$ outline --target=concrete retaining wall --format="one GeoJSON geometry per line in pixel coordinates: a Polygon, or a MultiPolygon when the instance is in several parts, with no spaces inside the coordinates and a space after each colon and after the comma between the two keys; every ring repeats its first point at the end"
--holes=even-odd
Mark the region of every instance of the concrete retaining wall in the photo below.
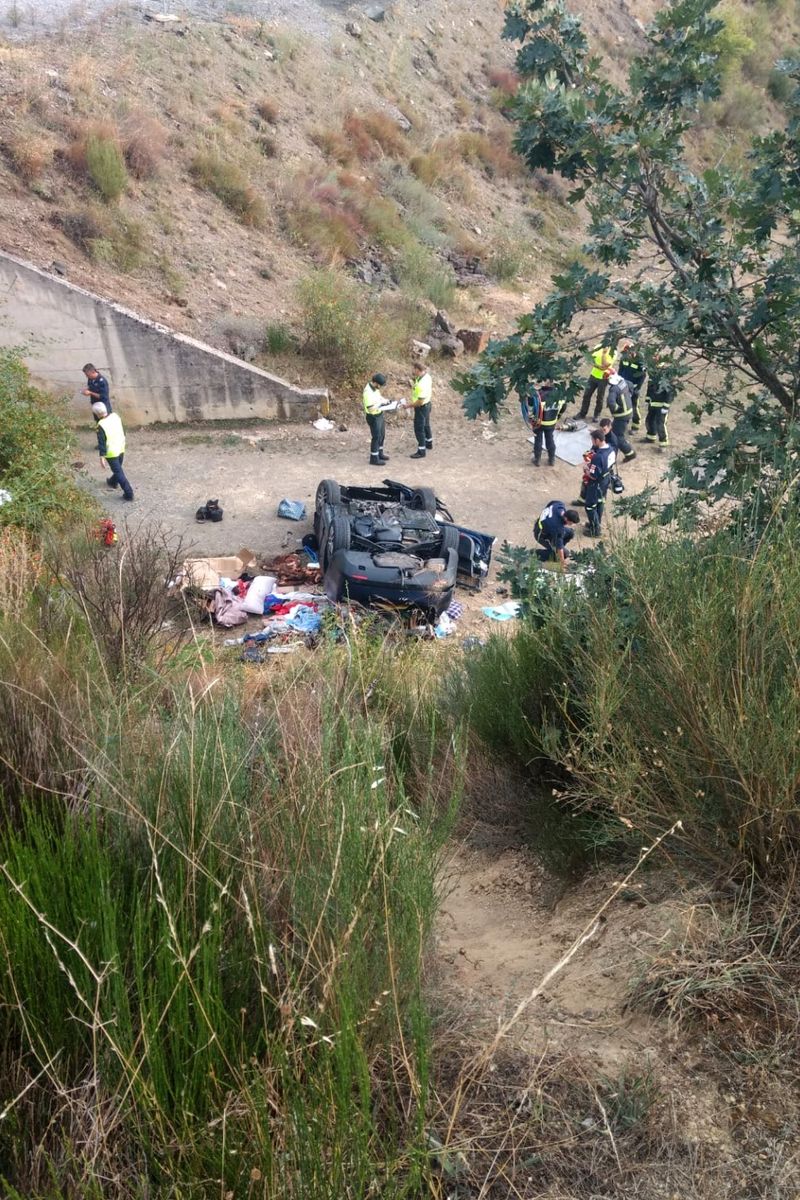
{"type": "Polygon", "coordinates": [[[307,420],[327,404],[327,391],[320,389],[297,389],[280,378],[186,336],[174,332],[12,256],[0,252],[0,347],[20,346],[34,380],[51,391],[72,396],[75,415],[85,421],[87,399],[81,396],[83,363],[90,361],[109,379],[111,395],[127,425],[250,417],[307,420]]]}

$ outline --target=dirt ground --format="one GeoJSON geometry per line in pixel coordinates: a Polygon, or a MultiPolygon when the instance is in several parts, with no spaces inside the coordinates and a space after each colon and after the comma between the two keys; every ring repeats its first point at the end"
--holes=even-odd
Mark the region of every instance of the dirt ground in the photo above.
{"type": "MultiPolygon", "coordinates": [[[[126,505],[103,485],[104,471],[93,451],[94,435],[88,426],[77,434],[87,485],[115,518],[162,522],[174,533],[183,536],[198,554],[227,554],[247,546],[263,559],[294,545],[311,529],[315,491],[320,479],[330,477],[349,484],[375,483],[387,476],[414,485],[434,486],[458,522],[514,544],[532,544],[532,524],[550,499],[572,500],[579,490],[581,470],[557,459],[554,467],[533,468],[524,426],[513,408],[495,427],[488,421],[469,422],[461,415],[458,397],[443,386],[434,393],[433,421],[435,449],[424,461],[409,461],[414,448],[410,411],[389,416],[386,450],[391,460],[383,472],[369,466],[367,425],[356,411],[333,413],[346,432],[321,433],[309,425],[273,424],[148,428],[129,431],[125,467],[137,495],[134,505],[126,505]],[[277,506],[282,497],[306,502],[308,521],[296,524],[276,517],[277,506]],[[193,520],[196,508],[210,498],[218,498],[226,514],[221,524],[203,525],[193,520]]],[[[638,458],[621,468],[628,491],[658,481],[666,465],[666,454],[656,447],[635,443],[638,458]]],[[[691,442],[692,430],[687,418],[676,412],[671,418],[673,449],[691,442]]],[[[610,537],[618,522],[607,520],[610,537]]],[[[580,533],[575,545],[585,544],[580,533]]]]}

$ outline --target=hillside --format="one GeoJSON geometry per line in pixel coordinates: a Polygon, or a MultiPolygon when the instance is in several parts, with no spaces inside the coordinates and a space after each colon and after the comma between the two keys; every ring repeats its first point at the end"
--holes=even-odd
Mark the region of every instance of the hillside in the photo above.
{"type": "MultiPolygon", "coordinates": [[[[430,5],[393,5],[381,22],[337,9],[294,9],[279,23],[236,14],[209,21],[190,15],[176,27],[109,12],[83,26],[0,47],[0,86],[6,98],[0,112],[0,244],[48,269],[54,262],[71,280],[178,329],[313,381],[325,373],[313,362],[298,364],[290,350],[298,284],[320,266],[343,266],[377,308],[382,332],[369,331],[386,355],[405,358],[408,336],[425,334],[429,303],[452,307],[460,318],[494,325],[517,307],[512,298],[494,305],[480,280],[542,288],[551,269],[574,252],[574,217],[563,206],[564,185],[524,175],[510,148],[512,127],[501,110],[516,85],[510,48],[500,41],[502,6],[476,7],[465,0],[444,0],[430,5]]],[[[638,23],[622,5],[603,32],[606,50],[635,36],[638,23]]]]}

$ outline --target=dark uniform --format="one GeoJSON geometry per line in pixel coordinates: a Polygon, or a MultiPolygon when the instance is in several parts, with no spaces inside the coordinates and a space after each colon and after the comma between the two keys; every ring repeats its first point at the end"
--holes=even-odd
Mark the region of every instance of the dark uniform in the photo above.
{"type": "Polygon", "coordinates": [[[639,397],[647,376],[647,371],[641,356],[634,347],[629,347],[623,352],[618,369],[618,374],[628,382],[631,391],[632,413],[631,430],[634,432],[639,430],[641,422],[639,404],[639,397]]]}
{"type": "Polygon", "coordinates": [[[574,537],[574,530],[565,523],[564,518],[567,508],[563,502],[555,500],[549,503],[542,512],[534,527],[534,532],[536,539],[543,548],[535,551],[539,559],[544,562],[557,560],[560,550],[566,554],[565,546],[574,537]]]}
{"type": "Polygon", "coordinates": [[[533,455],[533,462],[536,467],[540,465],[543,441],[546,447],[548,456],[548,465],[554,466],[556,449],[554,435],[555,427],[563,412],[566,405],[566,401],[553,399],[553,384],[544,384],[538,390],[540,402],[540,419],[535,431],[533,455]]]}
{"type": "Polygon", "coordinates": [[[612,431],[623,454],[625,461],[635,456],[635,452],[627,438],[627,431],[632,413],[631,393],[629,384],[619,376],[612,376],[607,390],[607,401],[612,420],[612,431]]]}
{"type": "Polygon", "coordinates": [[[669,439],[667,429],[667,422],[670,406],[675,398],[675,387],[667,381],[658,380],[648,389],[648,408],[646,418],[646,441],[653,443],[658,439],[660,445],[665,446],[669,444],[669,439]]]}
{"type": "Polygon", "coordinates": [[[588,531],[591,536],[599,536],[600,532],[606,496],[611,480],[612,469],[615,459],[615,453],[607,444],[594,448],[587,469],[588,477],[585,496],[585,506],[588,524],[588,531]]]}
{"type": "Polygon", "coordinates": [[[89,390],[89,400],[90,404],[100,402],[105,405],[108,413],[113,411],[109,396],[109,384],[106,378],[99,372],[95,377],[87,380],[86,390],[89,390]]]}

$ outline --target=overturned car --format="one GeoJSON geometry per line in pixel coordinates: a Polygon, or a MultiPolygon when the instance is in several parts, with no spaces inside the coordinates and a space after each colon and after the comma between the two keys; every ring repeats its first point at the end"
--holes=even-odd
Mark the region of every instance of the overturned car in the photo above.
{"type": "Polygon", "coordinates": [[[346,486],[326,478],[318,485],[313,524],[328,598],[332,601],[348,599],[367,604],[420,609],[433,620],[450,605],[457,580],[479,587],[489,567],[494,537],[456,526],[450,513],[430,488],[415,488],[386,479],[381,487],[346,486]]]}

